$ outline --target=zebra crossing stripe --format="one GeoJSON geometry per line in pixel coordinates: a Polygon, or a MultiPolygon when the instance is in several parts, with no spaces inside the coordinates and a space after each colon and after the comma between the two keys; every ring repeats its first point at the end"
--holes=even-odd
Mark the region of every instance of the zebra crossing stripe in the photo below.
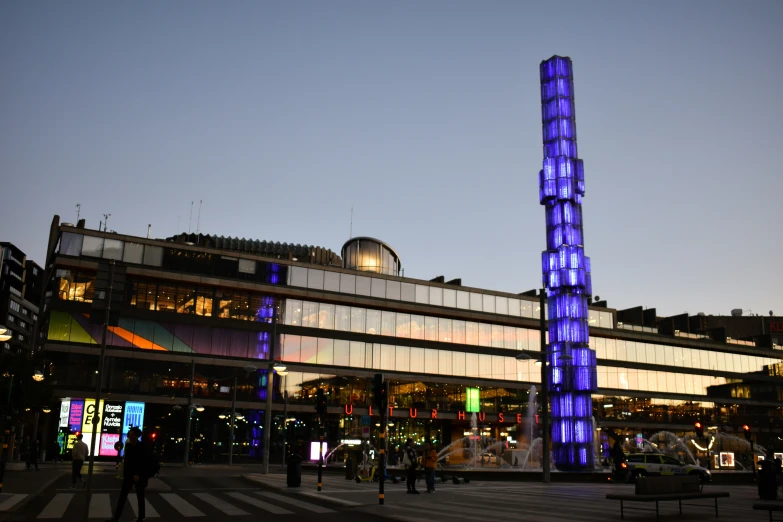
{"type": "Polygon", "coordinates": [[[274,514],[285,515],[294,513],[290,511],[280,507],[237,492],[230,492],[226,494],[236,499],[274,514]]]}
{"type": "Polygon", "coordinates": [[[334,510],[318,505],[308,503],[301,500],[289,498],[279,494],[264,492],[258,492],[255,494],[273,499],[279,502],[287,504],[291,504],[316,513],[333,513],[334,510]]]}
{"type": "Polygon", "coordinates": [[[104,493],[100,494],[93,494],[91,500],[89,508],[88,518],[93,518],[106,519],[112,517],[110,498],[108,493],[104,493]]]}
{"type": "Polygon", "coordinates": [[[74,495],[66,493],[57,493],[39,514],[36,518],[41,519],[48,519],[52,518],[55,519],[62,518],[70,503],[74,495]]]}
{"type": "MultiPolygon", "coordinates": [[[[138,499],[135,493],[129,493],[127,500],[127,503],[129,503],[134,513],[137,518],[139,517],[138,506],[138,499]]],[[[146,518],[156,518],[160,517],[157,511],[153,508],[148,499],[145,498],[145,514],[146,518]]]]}
{"type": "Polygon", "coordinates": [[[29,495],[25,494],[2,494],[1,499],[3,495],[4,496],[9,495],[11,497],[1,503],[0,504],[0,512],[9,510],[15,505],[21,501],[29,495]]]}
{"type": "Polygon", "coordinates": [[[231,516],[238,516],[249,515],[249,513],[226,502],[219,498],[207,493],[200,493],[195,496],[221,511],[225,514],[231,516]]]}
{"type": "Polygon", "coordinates": [[[205,514],[176,494],[174,493],[161,493],[160,496],[165,500],[181,514],[186,517],[192,517],[205,516],[205,514]]]}

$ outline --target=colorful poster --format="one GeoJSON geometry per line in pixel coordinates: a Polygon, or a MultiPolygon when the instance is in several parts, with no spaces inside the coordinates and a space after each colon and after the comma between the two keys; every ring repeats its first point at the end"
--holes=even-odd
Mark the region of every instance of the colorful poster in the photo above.
{"type": "Polygon", "coordinates": [[[124,416],[124,402],[104,402],[103,415],[101,421],[101,432],[115,434],[119,435],[122,431],[122,427],[124,416]]]}
{"type": "Polygon", "coordinates": [[[61,406],[60,410],[59,423],[58,427],[63,428],[69,426],[70,406],[70,399],[66,399],[61,401],[61,406]]]}
{"type": "Polygon", "coordinates": [[[68,423],[69,427],[72,432],[80,432],[82,429],[82,422],[84,411],[84,400],[71,400],[70,403],[69,415],[69,419],[68,423]]]}
{"type": "Polygon", "coordinates": [[[143,427],[145,404],[142,402],[126,402],[125,407],[122,431],[123,435],[127,434],[130,427],[140,427],[143,431],[143,427]]]}
{"type": "Polygon", "coordinates": [[[121,436],[119,433],[115,434],[107,433],[101,434],[99,454],[101,456],[109,456],[116,457],[119,453],[114,449],[114,444],[119,441],[121,436]]]}
{"type": "Polygon", "coordinates": [[[100,424],[94,425],[96,414],[100,420],[100,412],[103,408],[104,402],[102,399],[96,412],[94,399],[88,399],[84,401],[84,414],[82,426],[82,431],[84,434],[96,432],[101,433],[100,424]]]}

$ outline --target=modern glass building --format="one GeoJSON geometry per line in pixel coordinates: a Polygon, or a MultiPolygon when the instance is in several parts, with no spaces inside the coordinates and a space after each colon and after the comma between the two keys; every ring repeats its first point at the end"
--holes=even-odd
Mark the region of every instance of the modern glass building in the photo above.
{"type": "MultiPolygon", "coordinates": [[[[166,459],[180,459],[183,452],[188,398],[193,383],[193,401],[204,411],[194,411],[191,429],[192,453],[205,461],[226,459],[229,434],[224,412],[230,411],[235,377],[237,409],[243,413],[233,445],[242,459],[258,459],[263,453],[263,416],[268,378],[273,379],[273,421],[270,450],[273,462],[282,459],[283,439],[289,451],[306,448],[316,438],[314,399],[317,388],[325,388],[328,400],[326,431],[329,448],[362,440],[369,418],[371,442],[377,439],[379,416],[370,397],[373,374],[383,373],[390,382],[389,440],[395,446],[408,437],[444,446],[471,434],[466,389],[479,388],[478,430],[485,441],[495,441],[497,454],[528,446],[539,433],[537,419],[528,415],[541,407],[531,389],[540,386],[540,369],[534,361],[540,349],[539,300],[534,296],[464,287],[459,282],[427,281],[401,276],[400,256],[384,243],[366,237],[346,243],[347,260],[324,248],[249,241],[219,241],[213,236],[194,235],[151,239],[62,225],[54,217],[47,263],[47,299],[42,318],[47,375],[57,401],[90,398],[95,389],[102,328],[89,322],[98,262],[113,260],[128,267],[119,325],[109,327],[104,385],[106,403],[145,403],[144,428],[157,434],[166,459]],[[287,366],[288,375],[266,374],[271,359],[287,366]],[[370,252],[378,262],[353,261],[370,252]],[[534,359],[517,360],[521,351],[534,359]]],[[[663,430],[681,434],[692,431],[696,420],[725,433],[735,433],[748,423],[758,444],[775,447],[781,435],[782,355],[781,347],[731,339],[718,340],[682,329],[665,334],[629,312],[610,309],[602,302],[588,305],[589,345],[598,359],[591,415],[596,421],[596,440],[604,449],[614,436],[635,440],[663,430]]],[[[451,457],[454,464],[471,458],[468,446],[451,457]]]]}

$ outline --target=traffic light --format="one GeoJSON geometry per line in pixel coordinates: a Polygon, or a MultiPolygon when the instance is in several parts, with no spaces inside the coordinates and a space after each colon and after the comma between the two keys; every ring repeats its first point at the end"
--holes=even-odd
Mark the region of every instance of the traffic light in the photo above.
{"type": "Polygon", "coordinates": [[[383,378],[383,374],[377,373],[374,377],[374,384],[373,403],[383,412],[388,406],[388,388],[383,378]]]}
{"type": "Polygon", "coordinates": [[[694,427],[698,438],[703,438],[704,434],[703,427],[701,423],[697,421],[697,422],[694,423],[694,427]]]}
{"type": "Polygon", "coordinates": [[[318,388],[317,390],[315,408],[318,414],[325,414],[327,411],[327,405],[325,392],[322,388],[318,388]]]}
{"type": "Polygon", "coordinates": [[[746,423],[743,427],[744,435],[746,440],[749,441],[751,440],[751,435],[750,428],[746,423]]]}

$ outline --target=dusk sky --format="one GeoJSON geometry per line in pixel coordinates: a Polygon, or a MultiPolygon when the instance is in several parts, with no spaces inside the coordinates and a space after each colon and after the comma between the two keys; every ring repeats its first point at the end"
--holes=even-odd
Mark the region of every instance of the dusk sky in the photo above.
{"type": "Polygon", "coordinates": [[[783,37],[783,1],[539,2],[507,1],[83,2],[3,1],[0,5],[0,240],[13,242],[42,264],[52,215],[75,223],[77,202],[91,229],[110,212],[109,229],[128,234],[163,238],[195,227],[200,199],[202,233],[318,245],[337,251],[349,237],[352,206],[354,235],[377,236],[399,251],[408,278],[461,277],[465,286],[520,292],[541,286],[540,255],[545,246],[544,212],[538,201],[538,174],[542,159],[538,63],[555,54],[573,58],[579,154],[585,165],[585,252],[592,258],[594,291],[612,307],[655,306],[660,316],[681,313],[727,314],[734,308],[783,315],[780,148],[783,144],[783,37]]]}

